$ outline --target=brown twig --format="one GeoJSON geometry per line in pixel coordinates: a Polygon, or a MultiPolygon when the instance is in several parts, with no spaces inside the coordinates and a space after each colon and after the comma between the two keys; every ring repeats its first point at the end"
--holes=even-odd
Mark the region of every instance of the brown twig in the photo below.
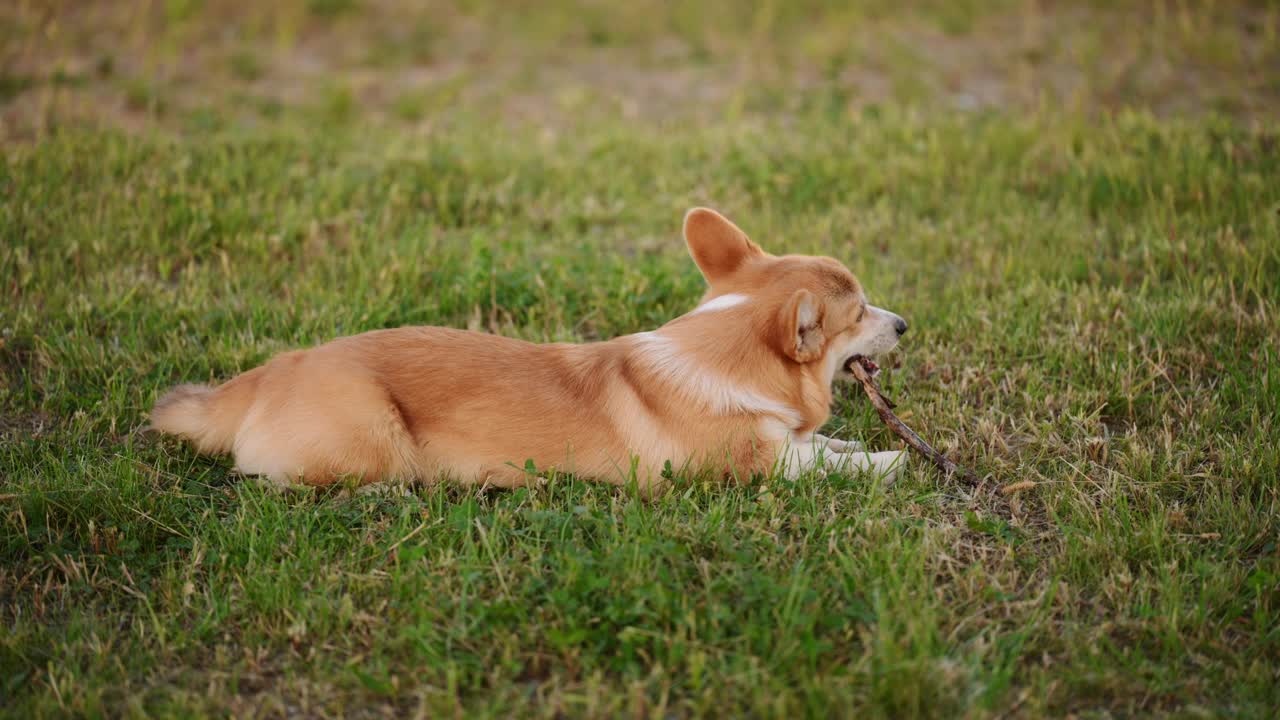
{"type": "Polygon", "coordinates": [[[848,369],[859,382],[868,398],[884,424],[907,443],[911,448],[928,459],[940,469],[946,477],[957,476],[969,485],[977,485],[980,481],[976,475],[960,466],[933,448],[903,422],[891,409],[896,406],[883,395],[876,381],[859,362],[849,362],[848,369]]]}

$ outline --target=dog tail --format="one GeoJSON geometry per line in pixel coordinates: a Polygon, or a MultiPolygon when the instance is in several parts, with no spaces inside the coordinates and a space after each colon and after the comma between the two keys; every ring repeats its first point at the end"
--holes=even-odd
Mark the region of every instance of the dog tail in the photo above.
{"type": "Polygon", "coordinates": [[[158,399],[150,414],[151,429],[189,439],[201,453],[216,453],[230,451],[237,433],[255,397],[262,368],[255,368],[217,387],[197,384],[185,384],[174,387],[158,399]]]}

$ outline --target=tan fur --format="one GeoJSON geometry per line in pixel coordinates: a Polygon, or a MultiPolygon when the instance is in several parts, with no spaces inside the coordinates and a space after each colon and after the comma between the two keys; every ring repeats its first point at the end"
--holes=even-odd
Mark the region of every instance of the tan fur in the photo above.
{"type": "MultiPolygon", "coordinates": [[[[326,484],[350,475],[365,483],[390,478],[433,480],[443,476],[504,486],[526,483],[525,461],[619,484],[634,475],[644,488],[659,486],[666,462],[679,469],[740,476],[767,471],[781,461],[830,463],[848,448],[813,432],[828,419],[832,381],[853,351],[869,355],[889,349],[897,339],[884,325],[896,316],[867,307],[858,281],[842,264],[830,258],[768,255],[725,218],[711,210],[695,209],[686,216],[685,235],[693,257],[711,286],[701,307],[653,331],[591,344],[541,344],[441,327],[416,327],[376,331],[339,339],[309,350],[282,354],[218,387],[179,385],[158,401],[150,417],[155,428],[190,439],[201,452],[233,452],[239,471],[286,483],[326,484]]],[[[858,466],[884,470],[897,454],[882,453],[858,466]]]]}

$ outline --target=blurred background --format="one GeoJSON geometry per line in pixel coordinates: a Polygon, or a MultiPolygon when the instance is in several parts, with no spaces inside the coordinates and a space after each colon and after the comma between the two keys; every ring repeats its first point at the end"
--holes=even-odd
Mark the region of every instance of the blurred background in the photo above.
{"type": "Polygon", "coordinates": [[[1088,114],[1134,108],[1160,116],[1218,114],[1249,124],[1274,116],[1280,104],[1280,3],[1188,0],[1133,2],[1022,0],[777,1],[676,3],[653,0],[454,1],[366,0],[139,0],[135,2],[80,2],[68,0],[7,0],[0,7],[0,138],[29,141],[56,127],[85,126],[195,133],[306,123],[404,126],[427,129],[450,123],[498,122],[540,126],[553,132],[604,117],[659,124],[854,111],[888,103],[929,112],[1051,111],[1088,114]]]}

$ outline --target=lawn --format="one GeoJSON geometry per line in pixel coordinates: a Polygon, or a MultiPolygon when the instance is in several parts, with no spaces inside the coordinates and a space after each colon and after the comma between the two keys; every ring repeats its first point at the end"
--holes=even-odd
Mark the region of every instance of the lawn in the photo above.
{"type": "MultiPolygon", "coordinates": [[[[1097,4],[904,2],[899,10],[760,4],[709,31],[725,3],[698,12],[639,1],[631,11],[571,2],[509,18],[487,1],[411,13],[393,2],[293,1],[241,12],[234,3],[171,2],[141,9],[0,10],[0,121],[0,714],[11,716],[860,716],[1270,716],[1280,704],[1280,289],[1280,12],[1274,3],[1167,3],[1149,16],[1097,4]],[[397,496],[269,492],[179,442],[140,433],[155,396],[177,381],[221,381],[281,351],[364,330],[433,323],[536,340],[585,342],[652,328],[694,306],[704,287],[678,235],[682,212],[698,204],[720,208],[770,251],[830,254],[853,268],[873,300],[912,323],[884,378],[908,424],[986,479],[977,489],[950,482],[917,458],[895,485],[838,473],[735,484],[680,478],[657,499],[560,476],[506,493],[442,483],[397,496]]],[[[843,392],[826,434],[899,447],[857,392],[843,392]]]]}

